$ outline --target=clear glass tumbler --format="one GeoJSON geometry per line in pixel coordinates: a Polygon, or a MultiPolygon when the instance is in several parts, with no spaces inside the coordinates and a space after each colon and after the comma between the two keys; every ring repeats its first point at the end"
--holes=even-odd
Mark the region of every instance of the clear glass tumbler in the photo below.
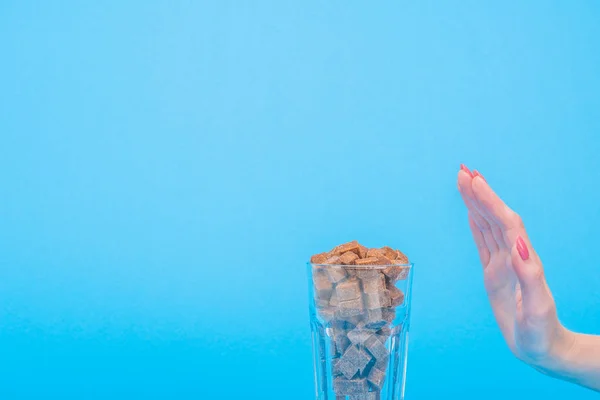
{"type": "Polygon", "coordinates": [[[308,263],[310,316],[314,361],[316,400],[404,400],[413,264],[395,265],[326,265],[308,263]]]}

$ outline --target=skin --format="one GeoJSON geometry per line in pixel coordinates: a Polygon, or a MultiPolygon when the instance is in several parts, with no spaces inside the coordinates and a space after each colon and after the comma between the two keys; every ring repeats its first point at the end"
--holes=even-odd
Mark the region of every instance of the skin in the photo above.
{"type": "Polygon", "coordinates": [[[458,187],[468,211],[469,225],[478,250],[483,272],[484,284],[495,319],[511,352],[519,359],[544,374],[575,383],[593,390],[600,392],[600,336],[588,335],[573,332],[564,327],[558,319],[556,307],[551,291],[546,281],[542,262],[532,245],[520,216],[506,205],[477,171],[472,172],[462,165],[458,175],[458,187]]]}

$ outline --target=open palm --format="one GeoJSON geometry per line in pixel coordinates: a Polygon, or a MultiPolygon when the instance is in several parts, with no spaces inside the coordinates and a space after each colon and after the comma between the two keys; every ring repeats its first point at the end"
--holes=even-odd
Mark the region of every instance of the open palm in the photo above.
{"type": "Polygon", "coordinates": [[[564,328],[558,320],[555,303],[545,279],[542,263],[532,247],[520,216],[508,207],[494,192],[477,170],[472,173],[462,165],[458,175],[458,187],[468,211],[469,224],[478,250],[483,270],[485,288],[496,320],[510,349],[518,358],[543,371],[548,370],[557,361],[553,358],[558,352],[557,346],[568,346],[564,328]]]}

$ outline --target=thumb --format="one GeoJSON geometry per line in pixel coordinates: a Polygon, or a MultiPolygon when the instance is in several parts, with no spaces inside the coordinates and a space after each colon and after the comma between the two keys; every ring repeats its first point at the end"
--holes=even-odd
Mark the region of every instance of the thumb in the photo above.
{"type": "Polygon", "coordinates": [[[518,236],[511,253],[512,264],[521,288],[522,300],[522,309],[525,316],[532,317],[545,317],[552,308],[554,303],[548,287],[546,283],[543,267],[538,257],[532,257],[531,247],[522,236],[518,236]]]}

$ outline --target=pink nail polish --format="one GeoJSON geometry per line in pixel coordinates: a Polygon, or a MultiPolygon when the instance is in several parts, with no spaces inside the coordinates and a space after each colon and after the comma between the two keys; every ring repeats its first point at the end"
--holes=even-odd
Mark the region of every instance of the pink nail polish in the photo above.
{"type": "Polygon", "coordinates": [[[468,174],[469,174],[469,176],[473,177],[473,175],[469,169],[463,164],[460,164],[460,169],[464,171],[468,174]]]}
{"type": "Polygon", "coordinates": [[[525,242],[522,237],[519,236],[516,241],[517,249],[521,258],[525,261],[529,259],[529,251],[527,246],[525,242]]]}
{"type": "Polygon", "coordinates": [[[484,181],[488,182],[487,181],[483,175],[476,170],[475,171],[474,169],[473,174],[476,177],[481,177],[484,181]]]}

